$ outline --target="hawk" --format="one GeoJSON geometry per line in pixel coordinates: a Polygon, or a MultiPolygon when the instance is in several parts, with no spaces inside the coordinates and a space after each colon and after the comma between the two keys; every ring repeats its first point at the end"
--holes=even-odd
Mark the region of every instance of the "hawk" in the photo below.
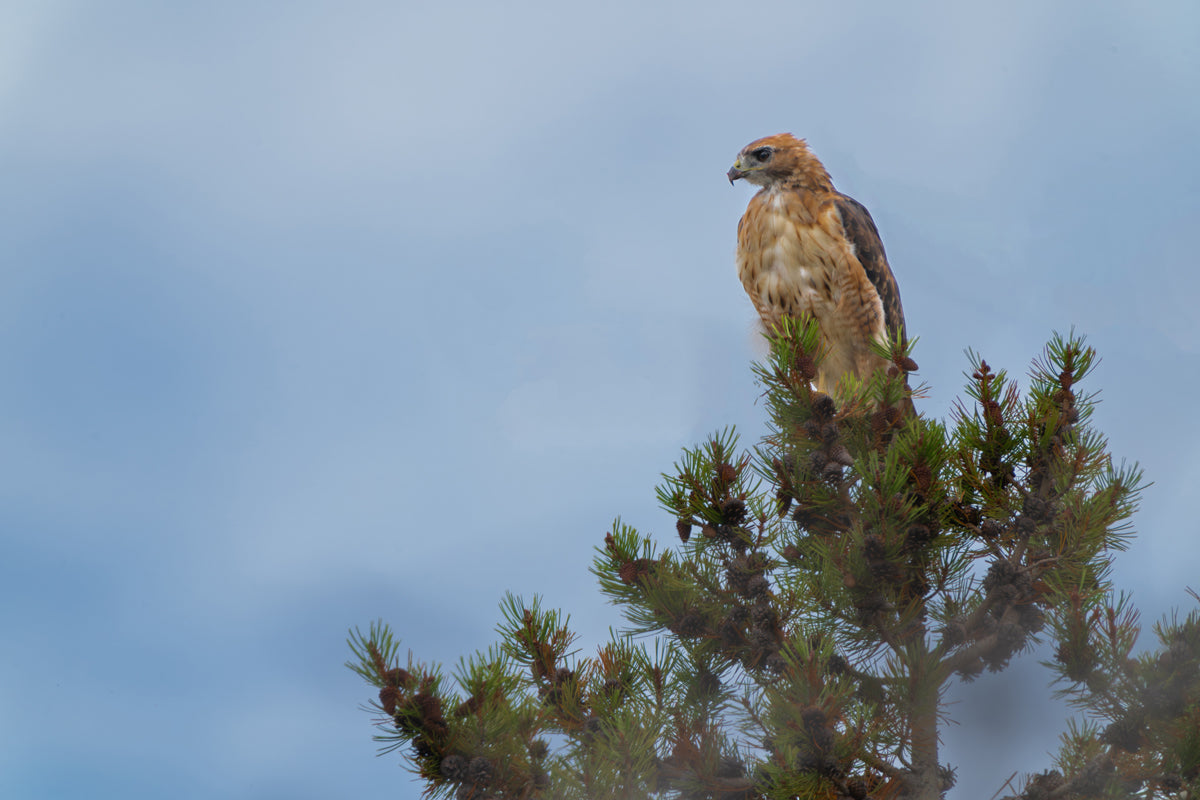
{"type": "Polygon", "coordinates": [[[824,166],[810,151],[805,141],[786,133],[758,139],[742,149],[727,175],[731,184],[740,178],[762,187],[751,200],[738,226],[737,268],[740,279],[768,331],[783,317],[810,313],[818,323],[825,353],[816,375],[817,390],[829,393],[845,373],[866,381],[875,370],[891,364],[871,350],[870,341],[883,342],[906,333],[900,295],[876,227],[865,206],[836,190],[824,166]]]}

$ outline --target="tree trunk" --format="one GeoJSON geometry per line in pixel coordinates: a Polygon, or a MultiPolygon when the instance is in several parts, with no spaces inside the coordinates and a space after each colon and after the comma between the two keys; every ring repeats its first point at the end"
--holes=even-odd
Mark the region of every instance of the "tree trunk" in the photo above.
{"type": "Polygon", "coordinates": [[[912,664],[911,705],[911,753],[912,773],[909,796],[913,800],[938,800],[941,796],[941,772],[938,757],[939,742],[937,725],[938,715],[939,685],[936,676],[936,670],[927,670],[929,657],[923,637],[915,648],[912,664]]]}

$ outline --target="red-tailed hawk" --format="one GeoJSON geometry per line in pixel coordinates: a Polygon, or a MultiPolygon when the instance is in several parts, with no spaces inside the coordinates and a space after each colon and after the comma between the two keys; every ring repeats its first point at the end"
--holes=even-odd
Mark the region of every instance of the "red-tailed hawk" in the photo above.
{"type": "Polygon", "coordinates": [[[825,168],[803,141],[785,133],[756,140],[743,148],[727,175],[731,183],[739,178],[762,187],[752,199],[738,225],[737,269],[741,280],[768,331],[781,317],[810,312],[818,323],[826,353],[815,378],[818,390],[828,393],[847,372],[865,381],[876,370],[891,363],[872,352],[869,341],[884,342],[906,330],[899,292],[875,224],[866,208],[851,198],[836,191],[825,168]]]}

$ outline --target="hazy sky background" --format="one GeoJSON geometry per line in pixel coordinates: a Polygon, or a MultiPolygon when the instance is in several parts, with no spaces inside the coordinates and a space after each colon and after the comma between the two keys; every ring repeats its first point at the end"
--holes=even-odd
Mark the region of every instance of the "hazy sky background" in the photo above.
{"type": "MultiPolygon", "coordinates": [[[[723,175],[748,140],[785,130],[807,138],[841,188],[871,208],[898,277],[931,414],[944,417],[960,390],[967,346],[1021,376],[1053,330],[1085,332],[1104,358],[1089,387],[1104,392],[1096,418],[1117,457],[1141,462],[1150,481],[1133,546],[1115,573],[1152,622],[1200,585],[1200,539],[1191,495],[1200,481],[1193,405],[1200,391],[1196,238],[1200,225],[1200,4],[1180,2],[841,3],[147,3],[0,2],[0,397],[3,656],[0,660],[0,795],[9,798],[418,798],[419,788],[394,755],[377,759],[364,703],[373,693],[344,667],[346,628],[386,618],[421,658],[447,662],[492,642],[498,602],[508,588],[569,610],[590,647],[621,619],[602,602],[587,566],[616,514],[669,544],[674,522],[655,507],[653,487],[684,447],[733,422],[751,444],[762,429],[748,363],[758,350],[752,309],[733,273],[734,228],[751,192],[723,175]]],[[[960,691],[944,756],[960,770],[960,799],[988,798],[1012,772],[1046,769],[1061,723],[1044,702],[1046,675],[1028,657],[1023,668],[960,691]]]]}

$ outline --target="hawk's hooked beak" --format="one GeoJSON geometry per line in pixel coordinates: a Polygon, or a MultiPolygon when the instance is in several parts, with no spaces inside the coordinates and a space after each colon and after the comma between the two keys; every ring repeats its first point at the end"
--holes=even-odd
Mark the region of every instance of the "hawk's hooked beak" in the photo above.
{"type": "Polygon", "coordinates": [[[731,185],[732,186],[737,179],[743,178],[746,173],[735,164],[727,173],[727,176],[731,185]]]}

